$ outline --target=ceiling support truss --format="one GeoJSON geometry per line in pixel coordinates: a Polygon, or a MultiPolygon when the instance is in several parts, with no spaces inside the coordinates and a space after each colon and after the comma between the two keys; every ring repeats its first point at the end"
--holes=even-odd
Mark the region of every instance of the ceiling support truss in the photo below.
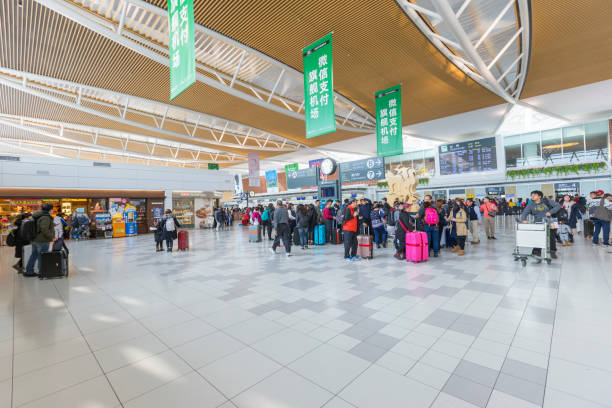
{"type": "Polygon", "coordinates": [[[0,68],[0,83],[41,98],[84,112],[146,130],[173,137],[193,141],[194,139],[200,142],[229,148],[288,152],[297,150],[305,146],[297,142],[289,141],[281,148],[286,138],[271,133],[234,122],[182,108],[108,90],[87,86],[57,79],[4,68],[0,68]],[[251,139],[258,140],[272,139],[269,147],[261,147],[253,144],[224,142],[217,140],[196,138],[196,132],[198,128],[221,132],[223,128],[224,123],[227,133],[235,136],[239,140],[246,139],[248,134],[251,139]],[[167,130],[163,126],[170,122],[183,126],[185,130],[185,134],[167,130]],[[151,125],[127,118],[128,114],[140,117],[149,117],[154,124],[151,125]],[[81,102],[87,101],[87,106],[69,101],[75,97],[81,89],[81,102]],[[117,112],[116,116],[108,113],[104,107],[114,108],[117,112]],[[25,87],[21,78],[27,78],[25,87]],[[156,113],[163,111],[163,115],[156,113]]]}
{"type": "Polygon", "coordinates": [[[6,115],[0,114],[0,125],[11,127],[20,131],[39,136],[54,141],[42,140],[19,139],[6,136],[0,137],[7,143],[23,143],[35,145],[52,146],[64,149],[92,152],[102,154],[107,154],[129,158],[147,159],[159,161],[170,161],[183,164],[204,164],[209,161],[215,161],[221,164],[238,164],[244,162],[246,158],[230,154],[219,155],[219,152],[209,151],[199,146],[168,142],[164,140],[145,136],[128,134],[121,132],[89,127],[75,124],[20,117],[13,115],[6,115]],[[149,155],[128,150],[129,144],[146,146],[149,155]],[[94,138],[92,143],[66,136],[68,131],[72,134],[94,138]],[[154,154],[156,147],[162,147],[170,151],[171,157],[154,154]],[[122,148],[118,149],[101,144],[105,141],[114,140],[121,144],[122,148]],[[179,159],[178,155],[180,151],[190,153],[193,159],[189,160],[179,159]],[[221,161],[216,160],[221,156],[221,161]]]}
{"type": "Polygon", "coordinates": [[[525,79],[528,66],[530,39],[531,32],[528,0],[509,0],[496,17],[492,20],[475,43],[471,40],[459,18],[470,4],[472,0],[464,0],[456,13],[448,0],[430,0],[436,10],[432,10],[418,5],[409,0],[395,0],[407,15],[441,53],[473,80],[510,103],[515,104],[519,99],[525,79]],[[488,64],[484,62],[483,58],[477,50],[489,36],[512,7],[517,7],[518,11],[517,16],[518,20],[515,33],[497,53],[488,64]],[[506,68],[504,73],[496,77],[491,70],[507,52],[511,45],[520,40],[518,57],[511,65],[506,68]],[[435,27],[442,23],[451,32],[456,42],[437,33],[435,27]],[[502,85],[507,75],[516,68],[516,77],[502,85]],[[459,50],[467,59],[461,57],[453,50],[459,50]]]}
{"type": "MultiPolygon", "coordinates": [[[[209,73],[217,78],[216,80],[202,72],[196,72],[196,79],[205,84],[264,108],[304,121],[305,116],[298,111],[299,102],[274,92],[275,90],[265,88],[264,82],[256,84],[250,74],[258,67],[271,67],[281,72],[286,71],[285,78],[289,75],[294,84],[303,84],[302,73],[262,53],[195,23],[196,47],[196,64],[197,70],[209,73]],[[234,66],[216,55],[210,56],[207,50],[212,44],[217,47],[231,48],[233,52],[242,50],[238,65],[234,66]],[[250,69],[245,71],[243,66],[247,61],[250,69]],[[244,91],[248,89],[256,96],[244,91]]],[[[124,0],[120,2],[101,0],[95,8],[84,6],[85,0],[33,0],[44,6],[131,50],[165,66],[169,66],[167,11],[140,0],[124,0]],[[135,16],[143,16],[147,14],[158,19],[161,23],[158,27],[141,30],[141,24],[135,16]],[[112,8],[122,6],[121,12],[112,8]]],[[[375,117],[342,95],[337,93],[336,112],[339,120],[344,120],[344,116],[354,106],[359,113],[358,118],[349,121],[339,129],[356,132],[369,133],[375,126],[375,117]],[[362,116],[365,119],[363,129],[358,126],[362,116]]]]}

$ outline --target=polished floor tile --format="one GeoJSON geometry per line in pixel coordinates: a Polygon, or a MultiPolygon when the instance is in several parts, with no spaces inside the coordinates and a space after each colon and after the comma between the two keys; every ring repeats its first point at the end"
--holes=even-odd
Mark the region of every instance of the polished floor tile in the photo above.
{"type": "Polygon", "coordinates": [[[525,268],[512,260],[513,238],[511,231],[498,234],[499,240],[468,246],[462,259],[443,249],[440,257],[418,265],[393,260],[391,249],[376,251],[374,260],[349,263],[342,260],[342,247],[329,245],[295,252],[292,258],[267,253],[269,242],[251,243],[240,226],[228,232],[192,231],[190,252],[154,253],[150,235],[124,239],[71,242],[71,274],[68,279],[44,281],[27,279],[13,273],[10,250],[0,247],[0,408],[108,407],[331,408],[475,408],[567,408],[612,408],[612,349],[608,341],[612,336],[612,295],[609,269],[610,255],[577,237],[575,246],[559,249],[560,258],[550,265],[529,263],[525,268]]]}

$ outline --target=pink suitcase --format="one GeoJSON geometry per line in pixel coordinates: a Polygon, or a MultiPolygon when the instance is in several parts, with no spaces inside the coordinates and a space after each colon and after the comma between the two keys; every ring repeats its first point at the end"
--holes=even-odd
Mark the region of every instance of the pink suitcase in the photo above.
{"type": "Polygon", "coordinates": [[[416,263],[426,261],[428,258],[428,246],[427,235],[423,232],[406,232],[406,259],[407,261],[416,263]]]}

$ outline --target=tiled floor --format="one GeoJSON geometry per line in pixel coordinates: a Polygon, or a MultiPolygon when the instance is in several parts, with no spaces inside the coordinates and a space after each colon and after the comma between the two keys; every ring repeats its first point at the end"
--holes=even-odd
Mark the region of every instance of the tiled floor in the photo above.
{"type": "Polygon", "coordinates": [[[560,250],[560,259],[551,265],[529,265],[524,269],[512,260],[512,234],[468,248],[463,259],[444,250],[443,255],[419,266],[393,260],[391,250],[377,251],[374,260],[349,263],[342,260],[341,247],[328,245],[303,251],[295,248],[293,258],[267,253],[268,242],[249,244],[245,231],[236,226],[232,232],[191,231],[191,251],[184,253],[155,253],[152,236],[71,243],[71,278],[44,282],[17,276],[9,266],[14,262],[9,248],[0,248],[0,408],[108,407],[337,408],[481,408],[579,408],[612,407],[612,255],[577,238],[576,246],[560,250]]]}

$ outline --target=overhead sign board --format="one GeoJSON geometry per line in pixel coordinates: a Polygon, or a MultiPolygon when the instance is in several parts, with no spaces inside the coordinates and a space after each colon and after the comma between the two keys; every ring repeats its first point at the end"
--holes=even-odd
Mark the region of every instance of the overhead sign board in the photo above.
{"type": "Polygon", "coordinates": [[[377,127],[377,151],[379,156],[385,156],[398,155],[403,153],[402,123],[401,114],[401,84],[396,86],[380,91],[375,94],[376,115],[377,127]]]}
{"type": "Polygon", "coordinates": [[[299,168],[298,163],[293,163],[285,166],[285,170],[286,174],[292,171],[297,171],[299,168]]]}
{"type": "Polygon", "coordinates": [[[490,196],[500,196],[505,195],[505,187],[501,186],[503,187],[486,187],[485,190],[487,195],[490,196]]]}
{"type": "Polygon", "coordinates": [[[303,62],[305,106],[306,137],[310,138],[336,131],[335,111],[334,109],[333,80],[332,47],[332,35],[331,33],[303,49],[303,62]]]}
{"type": "Polygon", "coordinates": [[[342,183],[377,180],[385,178],[385,174],[384,161],[382,157],[374,157],[360,160],[342,163],[339,164],[341,180],[342,183]]]}
{"type": "Polygon", "coordinates": [[[440,170],[441,175],[452,175],[471,172],[477,172],[497,170],[496,143],[495,137],[476,140],[439,146],[440,170]]]}
{"type": "Polygon", "coordinates": [[[193,0],[168,0],[169,54],[170,80],[170,99],[172,100],[195,82],[196,78],[194,35],[194,15],[193,0]]]}
{"type": "Polygon", "coordinates": [[[310,187],[318,185],[318,167],[310,168],[288,172],[286,176],[287,186],[288,189],[292,189],[304,187],[310,187]]]}

